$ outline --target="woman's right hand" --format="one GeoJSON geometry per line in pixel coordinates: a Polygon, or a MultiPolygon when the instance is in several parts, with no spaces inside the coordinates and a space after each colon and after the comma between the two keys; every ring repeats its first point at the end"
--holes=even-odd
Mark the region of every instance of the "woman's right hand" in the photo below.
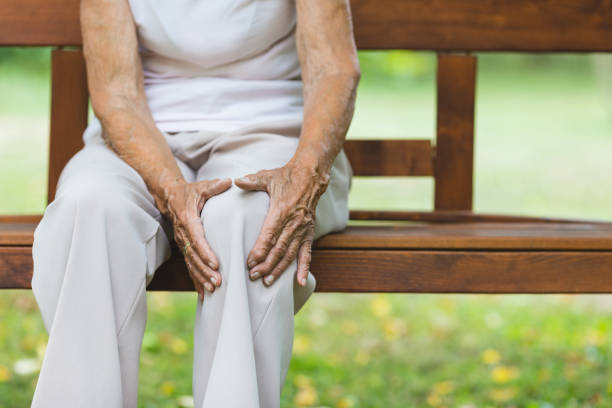
{"type": "Polygon", "coordinates": [[[227,190],[232,184],[232,178],[203,180],[190,183],[182,181],[164,189],[165,199],[160,200],[158,206],[163,214],[172,221],[175,241],[182,252],[190,275],[201,301],[204,296],[204,286],[211,292],[221,285],[221,275],[218,270],[219,262],[205,238],[203,225],[200,215],[206,201],[211,197],[227,190]]]}

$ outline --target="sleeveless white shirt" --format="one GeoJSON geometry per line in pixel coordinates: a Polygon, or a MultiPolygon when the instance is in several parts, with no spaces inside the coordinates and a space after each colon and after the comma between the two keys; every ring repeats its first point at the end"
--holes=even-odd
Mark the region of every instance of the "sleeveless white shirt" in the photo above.
{"type": "Polygon", "coordinates": [[[278,122],[301,125],[303,109],[301,71],[295,42],[296,14],[294,0],[128,0],[137,30],[139,53],[143,65],[145,94],[155,122],[160,130],[173,132],[207,129],[228,131],[247,125],[267,125],[278,122]]]}

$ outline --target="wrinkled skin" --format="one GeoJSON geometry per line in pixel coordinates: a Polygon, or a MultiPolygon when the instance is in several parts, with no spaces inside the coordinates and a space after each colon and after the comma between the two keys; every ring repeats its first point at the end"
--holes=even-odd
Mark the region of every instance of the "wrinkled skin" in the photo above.
{"type": "MultiPolygon", "coordinates": [[[[296,42],[302,73],[304,104],[304,118],[298,147],[292,159],[281,168],[264,170],[233,181],[244,190],[264,190],[270,195],[270,207],[261,232],[247,259],[252,279],[265,277],[271,285],[293,259],[298,258],[298,283],[304,286],[310,267],[310,256],[317,202],[329,183],[331,166],[341,149],[353,114],[355,97],[360,75],[348,0],[295,0],[297,12],[296,42]]],[[[141,60],[139,56],[136,27],[127,0],[80,0],[80,19],[89,90],[93,110],[102,124],[104,140],[118,155],[141,175],[161,213],[173,222],[175,238],[184,255],[190,275],[201,299],[204,295],[204,285],[211,292],[221,285],[218,260],[205,239],[203,227],[199,216],[207,199],[228,189],[231,185],[232,179],[204,180],[192,183],[186,182],[161,131],[157,128],[147,103],[141,60]]]]}
{"type": "Polygon", "coordinates": [[[319,199],[329,185],[329,175],[322,176],[302,165],[295,159],[279,169],[261,171],[235,180],[237,186],[246,190],[262,190],[268,192],[270,199],[270,205],[260,234],[247,259],[250,277],[254,280],[264,276],[265,285],[271,285],[298,255],[298,264],[297,279],[299,284],[305,285],[311,258],[311,247],[314,235],[316,208],[319,199]]]}
{"type": "Polygon", "coordinates": [[[265,285],[271,285],[296,256],[298,261],[297,282],[304,287],[309,272],[317,202],[329,184],[331,166],[341,149],[353,114],[357,87],[360,77],[360,73],[352,30],[350,11],[347,0],[297,0],[297,29],[296,33],[297,49],[302,69],[304,104],[304,119],[298,147],[294,156],[285,166],[275,169],[261,171],[233,180],[237,186],[246,190],[265,190],[270,196],[270,207],[260,234],[247,258],[247,265],[251,279],[263,278],[265,285]]]}

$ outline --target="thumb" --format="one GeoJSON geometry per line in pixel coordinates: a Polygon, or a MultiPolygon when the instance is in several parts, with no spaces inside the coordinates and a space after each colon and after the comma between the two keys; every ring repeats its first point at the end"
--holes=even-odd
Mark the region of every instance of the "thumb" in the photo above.
{"type": "Polygon", "coordinates": [[[240,188],[244,190],[260,190],[267,191],[267,178],[261,173],[256,174],[249,174],[239,178],[234,178],[234,183],[240,188]]]}
{"type": "Polygon", "coordinates": [[[201,180],[199,183],[199,193],[200,197],[198,203],[198,212],[199,214],[202,210],[206,200],[211,197],[219,194],[225,191],[231,187],[232,183],[232,178],[225,178],[223,179],[201,180]]]}
{"type": "Polygon", "coordinates": [[[227,190],[227,189],[231,187],[232,183],[232,179],[230,178],[226,178],[222,179],[216,179],[210,180],[213,182],[208,185],[208,189],[207,192],[209,196],[213,196],[221,193],[227,190]]]}

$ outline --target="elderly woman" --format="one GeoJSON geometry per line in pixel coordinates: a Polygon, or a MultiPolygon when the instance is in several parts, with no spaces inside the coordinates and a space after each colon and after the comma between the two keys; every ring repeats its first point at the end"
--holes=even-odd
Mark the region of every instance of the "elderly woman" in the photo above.
{"type": "Polygon", "coordinates": [[[198,294],[194,335],[193,387],[195,407],[277,407],[292,353],[293,318],[315,288],[315,279],[309,272],[312,241],[327,233],[344,229],[348,219],[347,199],[353,173],[342,147],[351,119],[360,72],[352,30],[348,0],[226,0],[222,1],[82,0],[80,10],[83,44],[94,116],[83,136],[84,146],[68,163],[60,176],[54,201],[49,204],[35,233],[33,250],[34,270],[32,285],[49,337],[32,407],[136,407],[140,350],[146,319],[146,288],[157,268],[170,257],[170,240],[177,241],[198,294]]]}

